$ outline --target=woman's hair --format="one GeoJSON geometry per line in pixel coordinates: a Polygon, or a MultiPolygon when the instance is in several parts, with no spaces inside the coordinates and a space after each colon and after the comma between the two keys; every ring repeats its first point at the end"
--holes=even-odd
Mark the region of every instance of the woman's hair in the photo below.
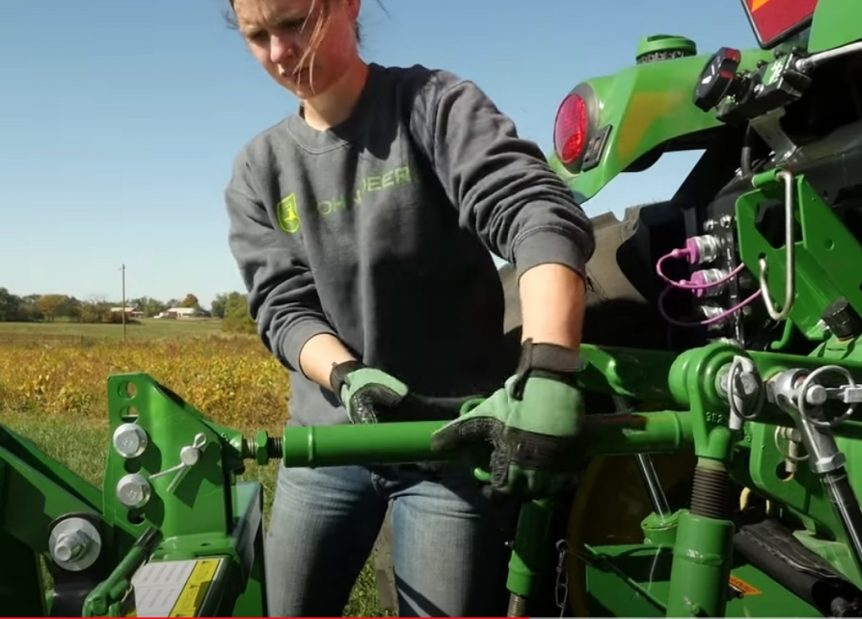
{"type": "MultiPolygon", "coordinates": [[[[309,12],[309,18],[316,14],[315,22],[312,26],[312,30],[307,47],[303,52],[296,66],[297,71],[308,63],[313,63],[317,47],[323,38],[332,12],[332,8],[335,3],[344,0],[312,0],[311,8],[309,12]]],[[[229,25],[233,28],[238,28],[234,5],[235,0],[229,0],[230,10],[227,16],[229,25]]],[[[355,25],[356,40],[358,45],[360,38],[358,21],[355,25]]],[[[314,82],[313,68],[310,78],[314,82]]],[[[307,22],[302,28],[308,27],[307,22]]]]}
{"type": "MultiPolygon", "coordinates": [[[[317,21],[314,25],[314,29],[310,38],[309,50],[313,50],[321,39],[327,25],[332,5],[339,0],[312,0],[311,14],[320,4],[320,12],[317,21]]],[[[228,0],[230,7],[225,16],[230,27],[234,29],[238,28],[234,7],[235,0],[228,0]]],[[[360,28],[357,20],[355,28],[357,43],[360,43],[360,28]]],[[[310,52],[306,51],[306,55],[310,52]]]]}

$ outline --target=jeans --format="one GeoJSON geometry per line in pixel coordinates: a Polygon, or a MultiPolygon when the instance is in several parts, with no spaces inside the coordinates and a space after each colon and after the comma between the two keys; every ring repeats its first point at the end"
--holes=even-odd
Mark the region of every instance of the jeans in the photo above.
{"type": "Polygon", "coordinates": [[[390,501],[392,505],[392,550],[400,616],[505,616],[507,599],[505,584],[508,555],[503,530],[507,521],[497,508],[480,494],[479,487],[468,470],[447,467],[437,473],[412,467],[379,467],[348,466],[312,469],[280,467],[266,546],[266,564],[269,611],[271,616],[341,616],[357,577],[372,549],[390,501]]]}

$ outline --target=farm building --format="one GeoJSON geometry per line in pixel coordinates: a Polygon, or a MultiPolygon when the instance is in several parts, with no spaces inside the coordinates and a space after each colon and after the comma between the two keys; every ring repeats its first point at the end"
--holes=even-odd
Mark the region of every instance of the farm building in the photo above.
{"type": "Polygon", "coordinates": [[[155,316],[156,319],[186,319],[207,317],[208,313],[198,308],[184,307],[171,307],[155,316]]]}

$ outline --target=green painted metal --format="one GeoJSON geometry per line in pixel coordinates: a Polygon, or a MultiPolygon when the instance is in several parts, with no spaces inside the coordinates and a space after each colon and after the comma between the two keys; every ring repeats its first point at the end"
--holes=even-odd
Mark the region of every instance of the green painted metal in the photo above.
{"type": "Polygon", "coordinates": [[[126,555],[122,557],[107,579],[96,586],[85,599],[81,615],[86,617],[99,616],[120,616],[125,614],[122,604],[127,597],[131,584],[131,579],[135,571],[149,559],[149,550],[150,540],[156,537],[157,533],[155,529],[150,528],[143,532],[142,536],[130,548],[126,555]]]}
{"type": "Polygon", "coordinates": [[[542,499],[525,503],[520,512],[508,568],[507,588],[511,593],[528,599],[534,593],[536,581],[548,551],[548,534],[554,513],[554,502],[548,499],[542,499]]]}
{"type": "Polygon", "coordinates": [[[634,546],[592,547],[586,545],[583,550],[585,557],[589,615],[604,617],[662,617],[666,615],[666,598],[673,551],[668,547],[639,545],[634,546]]]}
{"type": "Polygon", "coordinates": [[[129,460],[123,458],[113,449],[109,450],[103,490],[105,499],[103,510],[106,517],[134,535],[152,526],[161,531],[166,540],[173,537],[206,534],[227,536],[233,516],[230,504],[225,505],[225,487],[230,485],[233,472],[228,466],[236,463],[230,449],[225,449],[216,427],[208,423],[202,414],[175,394],[170,393],[145,374],[113,375],[108,381],[109,420],[112,434],[121,423],[131,421],[146,429],[150,445],[140,457],[129,460]],[[124,475],[135,472],[151,480],[152,499],[141,508],[126,508],[113,497],[117,484],[124,475]],[[152,476],[180,465],[180,453],[183,448],[193,445],[198,435],[204,436],[206,442],[200,452],[200,461],[186,470],[153,479],[152,476]],[[171,487],[178,475],[182,476],[176,488],[171,487]]]}
{"type": "Polygon", "coordinates": [[[645,401],[656,407],[672,405],[674,400],[668,389],[668,379],[671,368],[676,358],[676,354],[666,351],[633,349],[620,347],[598,346],[583,343],[580,354],[584,367],[578,374],[578,386],[583,389],[602,393],[622,395],[631,398],[645,401]]]}
{"type": "MultiPolygon", "coordinates": [[[[822,312],[835,298],[844,296],[856,310],[862,312],[862,279],[857,271],[845,267],[851,264],[862,264],[862,246],[801,174],[793,178],[795,219],[801,228],[801,238],[794,239],[795,263],[795,295],[789,319],[811,340],[820,341],[827,337],[819,318],[822,312]]],[[[777,177],[777,170],[755,177],[756,189],[739,197],[736,207],[741,258],[752,273],[760,275],[759,259],[765,256],[767,264],[767,281],[770,294],[776,305],[783,303],[786,287],[785,267],[787,256],[785,246],[773,247],[756,226],[756,222],[760,209],[777,209],[779,214],[784,207],[784,185],[777,177]]]]}
{"type": "Polygon", "coordinates": [[[0,522],[5,530],[13,537],[39,552],[47,551],[49,525],[56,517],[72,512],[97,514],[99,512],[76,496],[57,486],[54,481],[39,470],[23,461],[4,448],[0,448],[0,462],[4,462],[3,495],[0,499],[0,522]]]}
{"type": "Polygon", "coordinates": [[[769,348],[774,351],[780,351],[787,347],[791,339],[794,332],[794,326],[792,321],[785,321],[785,325],[780,339],[770,343],[769,348]]]}
{"type": "MultiPolygon", "coordinates": [[[[289,467],[314,467],[339,466],[351,463],[374,464],[391,464],[422,461],[443,461],[442,454],[431,449],[431,434],[446,422],[399,422],[357,426],[347,425],[325,426],[285,426],[283,433],[283,465],[289,467]]],[[[692,444],[690,417],[687,413],[674,411],[657,411],[642,413],[585,416],[583,434],[574,458],[601,454],[658,453],[675,451],[692,444]]],[[[480,465],[485,463],[481,454],[447,454],[446,458],[480,465]]]]}
{"type": "Polygon", "coordinates": [[[40,569],[37,553],[29,546],[0,530],[0,556],[3,560],[0,564],[0,610],[4,616],[32,617],[45,615],[47,611],[45,598],[43,592],[44,585],[40,569]]]}
{"type": "MultiPolygon", "coordinates": [[[[733,442],[726,428],[726,404],[716,382],[721,370],[736,355],[746,353],[728,343],[720,343],[684,352],[675,358],[663,354],[660,365],[649,355],[637,363],[637,351],[591,350],[587,358],[589,371],[605,380],[592,382],[605,391],[617,391],[673,401],[680,409],[627,414],[589,415],[585,418],[582,446],[572,458],[578,459],[596,454],[614,454],[692,449],[703,456],[721,461],[731,447],[745,444],[733,442]],[[663,378],[665,385],[648,385],[650,375],[663,378]]],[[[204,475],[216,479],[222,514],[254,512],[247,525],[167,535],[149,559],[160,560],[219,555],[228,557],[235,570],[229,581],[246,589],[232,592],[246,609],[259,607],[262,591],[260,556],[259,494],[223,475],[223,462],[244,458],[262,460],[262,443],[267,443],[266,456],[272,458],[271,439],[260,433],[250,442],[232,430],[211,425],[199,413],[145,375],[123,375],[110,382],[115,392],[131,381],[135,386],[135,397],[150,393],[149,399],[134,400],[139,405],[137,420],[152,438],[160,431],[174,436],[192,436],[193,432],[210,431],[216,456],[209,460],[201,459],[204,475]],[[259,553],[244,554],[242,549],[257,548],[259,553]],[[233,500],[226,501],[226,491],[233,500]]],[[[404,423],[312,428],[285,428],[282,439],[283,463],[289,466],[325,466],[353,462],[384,463],[424,460],[439,458],[430,448],[430,436],[443,422],[404,423]]],[[[779,353],[748,353],[764,377],[790,367],[816,367],[823,360],[779,353]]],[[[531,578],[526,558],[531,549],[513,559],[513,590],[526,593],[530,588],[531,578]]],[[[536,539],[542,536],[541,520],[524,515],[522,535],[536,539]]],[[[128,580],[119,571],[106,588],[113,594],[105,603],[109,605],[128,580]]],[[[686,538],[688,552],[700,553],[698,544],[712,545],[715,539],[705,535],[686,538]]],[[[124,396],[113,406],[120,422],[130,399],[124,396]]],[[[756,424],[748,424],[752,429],[745,437],[766,446],[767,440],[757,434],[756,424]]],[[[828,511],[821,509],[825,530],[835,530],[828,511]]],[[[673,534],[679,529],[672,527],[664,532],[652,525],[650,535],[673,534]]],[[[708,591],[707,572],[701,577],[699,590],[708,591]]],[[[705,592],[705,599],[696,603],[707,608],[714,604],[705,592]]],[[[125,474],[134,462],[118,462],[125,474]]],[[[844,360],[858,372],[859,364],[844,360]]],[[[154,485],[158,497],[165,490],[154,485]]],[[[173,509],[171,502],[164,501],[165,508],[173,509]]],[[[845,344],[838,349],[843,353],[849,348],[845,344]]],[[[693,571],[682,571],[690,579],[693,571]]]]}
{"type": "Polygon", "coordinates": [[[851,0],[818,0],[814,15],[808,42],[808,50],[813,53],[835,48],[848,43],[862,39],[862,33],[859,26],[862,21],[862,3],[851,0]]]}
{"type": "Polygon", "coordinates": [[[730,364],[735,356],[743,352],[729,343],[714,343],[703,347],[686,351],[677,358],[670,375],[670,388],[680,405],[691,407],[693,414],[691,418],[695,454],[699,457],[725,462],[727,460],[733,438],[728,426],[729,409],[718,389],[718,380],[721,370],[730,364]]]}
{"type": "Polygon", "coordinates": [[[680,513],[676,540],[673,549],[673,560],[666,612],[671,616],[724,616],[727,596],[727,584],[729,579],[733,542],[734,525],[732,521],[697,516],[686,510],[680,513]]]}
{"type": "Polygon", "coordinates": [[[232,616],[239,617],[263,617],[268,616],[267,596],[266,590],[264,556],[264,541],[263,530],[261,526],[256,532],[253,545],[254,557],[250,570],[245,581],[245,587],[238,595],[232,610],[232,616]]]}
{"type": "Polygon", "coordinates": [[[650,35],[641,38],[637,45],[636,58],[639,60],[645,56],[652,54],[665,53],[674,53],[686,56],[694,56],[697,52],[697,47],[694,41],[685,37],[672,35],[650,35]]]}
{"type": "Polygon", "coordinates": [[[644,536],[644,543],[648,545],[663,546],[671,547],[675,544],[679,521],[679,510],[668,516],[662,516],[653,512],[647,515],[641,522],[641,526],[644,536]]]}
{"type": "Polygon", "coordinates": [[[446,422],[413,422],[383,423],[374,425],[309,427],[285,426],[283,433],[283,464],[289,467],[316,466],[336,466],[351,462],[359,464],[382,463],[402,463],[416,461],[442,461],[445,457],[431,449],[431,434],[446,422]]]}
{"type": "MultiPolygon", "coordinates": [[[[547,157],[550,165],[580,199],[587,200],[594,196],[618,175],[631,167],[642,157],[678,138],[720,126],[714,115],[703,111],[693,104],[692,97],[697,81],[710,55],[699,55],[630,66],[610,75],[590,79],[575,88],[594,101],[591,125],[597,129],[607,126],[611,127],[606,146],[598,166],[579,173],[570,173],[553,152],[547,157]]],[[[759,60],[770,60],[771,53],[761,50],[745,50],[740,66],[744,70],[753,69],[759,60]]]]}
{"type": "Polygon", "coordinates": [[[814,617],[823,616],[820,612],[805,601],[789,591],[769,576],[750,564],[739,564],[735,561],[731,573],[731,584],[736,592],[727,602],[725,615],[729,617],[790,617],[814,617]]]}
{"type": "Polygon", "coordinates": [[[589,415],[585,417],[580,449],[584,455],[619,455],[637,453],[667,453],[689,448],[693,445],[692,423],[693,418],[688,412],[670,411],[652,411],[654,412],[589,415]]]}
{"type": "Polygon", "coordinates": [[[58,489],[76,497],[96,510],[101,504],[101,494],[99,489],[88,482],[57,460],[43,453],[32,441],[8,428],[0,426],[0,447],[6,449],[21,462],[37,470],[58,489]]]}
{"type": "MultiPolygon", "coordinates": [[[[585,548],[590,606],[590,616],[664,617],[673,616],[667,609],[673,555],[669,548],[645,544],[590,547],[585,548]]],[[[734,559],[730,575],[730,584],[735,593],[727,601],[724,617],[818,617],[822,614],[757,568],[739,559],[734,559]]]]}

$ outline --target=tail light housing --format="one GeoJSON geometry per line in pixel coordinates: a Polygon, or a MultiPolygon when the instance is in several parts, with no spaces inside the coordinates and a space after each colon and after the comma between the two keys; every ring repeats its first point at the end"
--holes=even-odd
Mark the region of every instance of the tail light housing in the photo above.
{"type": "MultiPolygon", "coordinates": [[[[766,49],[773,47],[809,25],[818,0],[741,0],[760,46],[766,49]]],[[[859,0],[847,0],[853,2],[859,0]]]]}
{"type": "Polygon", "coordinates": [[[583,155],[587,145],[589,122],[589,114],[587,104],[583,97],[578,92],[572,92],[564,98],[557,111],[554,126],[554,149],[557,156],[566,167],[572,167],[583,155]]]}

